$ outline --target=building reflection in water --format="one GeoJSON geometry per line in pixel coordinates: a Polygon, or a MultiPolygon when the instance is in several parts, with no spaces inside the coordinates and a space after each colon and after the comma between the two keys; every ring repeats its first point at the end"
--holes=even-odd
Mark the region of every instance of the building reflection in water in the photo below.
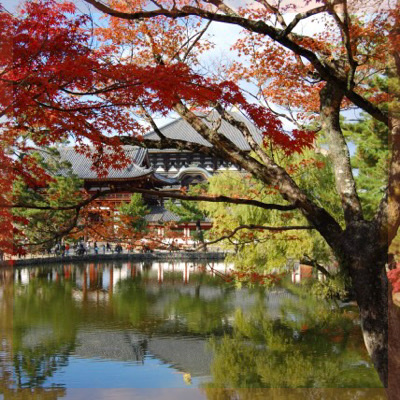
{"type": "Polygon", "coordinates": [[[88,296],[88,293],[99,291],[104,292],[99,296],[104,297],[106,291],[110,297],[112,296],[114,289],[120,282],[129,278],[134,279],[139,277],[147,283],[172,284],[179,285],[179,275],[182,284],[186,285],[191,283],[190,280],[191,274],[205,274],[215,278],[217,272],[223,275],[229,275],[232,266],[228,264],[211,262],[206,264],[195,264],[188,262],[158,262],[154,264],[146,262],[142,263],[134,263],[128,262],[117,265],[110,263],[91,263],[80,266],[68,264],[51,269],[43,267],[20,268],[16,270],[15,278],[15,282],[26,285],[33,279],[45,276],[48,281],[58,282],[61,279],[73,282],[77,292],[81,291],[84,297],[88,296]]]}

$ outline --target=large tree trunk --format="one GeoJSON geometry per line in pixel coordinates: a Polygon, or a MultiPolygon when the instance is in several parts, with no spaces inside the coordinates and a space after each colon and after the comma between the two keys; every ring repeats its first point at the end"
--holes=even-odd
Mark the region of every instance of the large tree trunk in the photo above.
{"type": "Polygon", "coordinates": [[[386,274],[383,266],[379,274],[369,270],[377,265],[372,265],[366,260],[361,270],[357,264],[351,273],[357,301],[360,312],[361,327],[366,347],[383,384],[387,387],[388,383],[388,297],[387,293],[388,288],[386,274]]]}
{"type": "Polygon", "coordinates": [[[357,221],[349,226],[344,233],[342,243],[341,256],[343,265],[347,270],[350,276],[354,293],[360,312],[361,327],[366,347],[381,380],[386,388],[388,384],[388,282],[385,267],[387,263],[387,247],[379,243],[379,232],[374,224],[366,221],[357,221]]]}

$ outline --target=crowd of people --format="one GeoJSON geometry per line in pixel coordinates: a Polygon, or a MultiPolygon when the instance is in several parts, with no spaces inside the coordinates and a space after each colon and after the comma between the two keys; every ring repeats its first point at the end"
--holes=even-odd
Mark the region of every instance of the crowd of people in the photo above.
{"type": "Polygon", "coordinates": [[[69,241],[61,241],[53,245],[49,245],[44,247],[38,252],[31,253],[28,249],[22,251],[18,254],[18,258],[22,258],[41,257],[45,256],[49,257],[53,256],[60,257],[76,256],[104,254],[115,254],[139,252],[144,253],[151,253],[155,250],[160,251],[166,251],[170,253],[180,251],[192,251],[196,248],[196,243],[192,243],[190,249],[188,249],[188,244],[178,240],[179,239],[171,239],[165,243],[157,243],[156,247],[153,243],[144,241],[138,245],[123,243],[115,243],[91,241],[83,241],[83,240],[75,242],[69,241]]]}
{"type": "MultiPolygon", "coordinates": [[[[82,241],[71,244],[67,242],[65,243],[58,243],[53,247],[49,247],[46,249],[47,255],[66,256],[75,255],[79,256],[89,254],[115,254],[113,253],[119,254],[124,252],[122,245],[118,243],[117,244],[103,243],[100,245],[96,242],[84,242],[82,241]]],[[[128,248],[126,250],[130,251],[128,248]]]]}

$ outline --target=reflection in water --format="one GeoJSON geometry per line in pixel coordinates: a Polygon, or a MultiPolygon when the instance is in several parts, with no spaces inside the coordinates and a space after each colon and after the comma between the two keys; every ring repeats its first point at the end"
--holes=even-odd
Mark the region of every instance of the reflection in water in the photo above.
{"type": "MultiPolygon", "coordinates": [[[[27,388],[37,391],[38,398],[58,398],[72,395],[71,388],[93,387],[98,388],[183,388],[189,384],[202,390],[196,394],[212,399],[256,398],[257,390],[250,396],[249,388],[380,387],[379,380],[364,350],[355,309],[351,307],[339,307],[318,301],[290,287],[273,289],[253,288],[236,289],[219,278],[214,271],[225,274],[229,271],[224,264],[213,265],[214,270],[204,265],[156,263],[152,264],[128,263],[94,263],[3,271],[0,321],[2,325],[1,389],[3,393],[11,393],[8,398],[15,398],[27,388]]],[[[279,390],[270,390],[271,398],[282,398],[279,390]]],[[[364,392],[358,391],[361,399],[364,392]]]]}

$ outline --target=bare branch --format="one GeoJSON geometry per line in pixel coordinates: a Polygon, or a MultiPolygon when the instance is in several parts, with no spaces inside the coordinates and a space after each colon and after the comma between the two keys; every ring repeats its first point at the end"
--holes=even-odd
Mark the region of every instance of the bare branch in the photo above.
{"type": "Polygon", "coordinates": [[[273,6],[266,0],[256,0],[257,2],[261,4],[269,11],[274,14],[277,19],[277,20],[281,25],[284,28],[288,27],[282,15],[277,8],[273,6]]]}
{"type": "Polygon", "coordinates": [[[240,198],[231,197],[222,195],[216,196],[190,195],[184,194],[180,194],[175,192],[159,191],[143,189],[136,188],[132,188],[132,192],[135,192],[150,195],[155,195],[159,197],[193,201],[218,202],[220,203],[241,204],[253,206],[269,210],[288,211],[297,209],[299,207],[290,204],[286,205],[273,204],[269,203],[264,203],[260,201],[252,199],[240,198]]]}
{"type": "Polygon", "coordinates": [[[184,56],[182,60],[183,61],[185,61],[189,55],[192,50],[203,36],[205,34],[212,22],[211,20],[209,21],[208,21],[204,29],[200,31],[194,41],[193,41],[185,52],[184,56]]]}
{"type": "MultiPolygon", "coordinates": [[[[207,146],[183,140],[174,139],[170,139],[165,137],[160,136],[160,140],[154,140],[145,138],[147,137],[129,136],[120,136],[119,138],[122,144],[142,147],[152,149],[169,149],[174,148],[183,151],[199,152],[205,154],[209,154],[216,155],[215,149],[211,145],[207,146]]],[[[104,136],[101,138],[107,143],[111,138],[104,136]]]]}
{"type": "Polygon", "coordinates": [[[350,70],[347,75],[347,88],[351,90],[354,86],[354,78],[357,66],[358,66],[357,62],[354,59],[351,44],[350,31],[349,27],[350,21],[347,8],[347,0],[339,0],[338,2],[334,2],[328,5],[328,11],[333,17],[337,23],[340,29],[342,37],[346,50],[347,58],[350,68],[350,70]],[[339,15],[334,8],[334,5],[340,5],[342,9],[339,17],[339,15]]]}
{"type": "Polygon", "coordinates": [[[144,106],[142,102],[139,102],[140,107],[144,114],[146,119],[150,124],[153,129],[154,133],[155,131],[160,138],[160,139],[165,140],[166,138],[155,122],[151,115],[144,106]]]}
{"type": "Polygon", "coordinates": [[[321,6],[302,13],[298,13],[290,23],[286,27],[281,33],[280,35],[283,37],[289,35],[297,25],[300,21],[305,19],[323,12],[327,11],[327,6],[325,5],[326,6],[321,6]]]}
{"type": "Polygon", "coordinates": [[[270,163],[271,160],[260,145],[256,142],[248,127],[244,122],[236,120],[233,116],[228,113],[220,104],[216,104],[216,109],[221,116],[225,120],[235,127],[243,134],[251,148],[264,162],[270,163]]]}

